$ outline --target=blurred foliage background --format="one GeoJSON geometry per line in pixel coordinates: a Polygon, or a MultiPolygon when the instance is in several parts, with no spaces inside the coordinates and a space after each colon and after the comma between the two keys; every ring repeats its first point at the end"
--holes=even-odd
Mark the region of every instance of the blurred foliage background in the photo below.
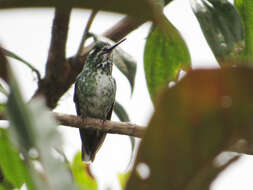
{"type": "MultiPolygon", "coordinates": [[[[0,2],[1,11],[5,9],[55,7],[55,12],[48,55],[45,65],[45,76],[41,75],[35,67],[20,56],[1,46],[0,51],[0,76],[4,85],[0,85],[0,91],[7,99],[0,104],[0,120],[9,120],[8,126],[0,129],[0,189],[50,189],[55,190],[74,189],[93,190],[98,189],[97,182],[89,170],[89,166],[82,162],[78,152],[70,164],[61,147],[61,136],[56,129],[59,124],[55,120],[49,110],[53,110],[61,96],[71,87],[77,75],[81,70],[87,53],[91,46],[84,46],[86,40],[90,35],[98,40],[114,42],[119,40],[145,22],[153,22],[146,40],[144,55],[144,68],[147,85],[155,110],[140,146],[131,171],[118,175],[122,189],[183,189],[187,190],[208,189],[216,177],[229,165],[237,161],[241,154],[234,154],[221,164],[216,162],[216,157],[225,151],[247,154],[253,154],[251,143],[253,138],[252,121],[253,106],[252,101],[253,93],[252,89],[253,71],[251,67],[253,52],[253,0],[235,0],[233,4],[226,0],[190,0],[193,12],[198,20],[204,35],[220,66],[219,69],[192,70],[190,54],[183,38],[179,32],[165,16],[162,10],[172,1],[154,0],[140,0],[120,1],[114,0],[107,2],[96,0],[81,1],[75,0],[70,1],[62,0],[9,0],[0,2]],[[89,9],[93,10],[88,23],[85,27],[79,50],[71,57],[66,57],[65,53],[69,20],[72,8],[89,9]],[[16,77],[11,68],[7,56],[16,59],[27,66],[36,73],[38,88],[32,98],[28,103],[24,101],[19,89],[16,77]],[[100,10],[121,13],[126,15],[117,25],[100,36],[88,33],[91,22],[100,10]],[[178,76],[183,70],[186,74],[182,79],[178,76]]],[[[114,63],[128,80],[132,91],[134,87],[137,64],[129,54],[118,48],[114,55],[114,63]]],[[[122,122],[129,121],[128,113],[118,101],[113,110],[122,122]]],[[[129,137],[134,151],[135,147],[134,137],[129,137]]]]}

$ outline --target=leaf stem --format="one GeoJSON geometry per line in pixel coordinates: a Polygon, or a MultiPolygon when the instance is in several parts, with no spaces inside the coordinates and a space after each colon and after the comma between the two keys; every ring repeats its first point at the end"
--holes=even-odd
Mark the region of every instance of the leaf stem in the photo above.
{"type": "Polygon", "coordinates": [[[6,56],[13,58],[23,63],[27,66],[34,72],[35,72],[39,81],[41,80],[41,76],[39,71],[31,64],[20,57],[14,53],[4,48],[1,48],[1,49],[6,56]]]}

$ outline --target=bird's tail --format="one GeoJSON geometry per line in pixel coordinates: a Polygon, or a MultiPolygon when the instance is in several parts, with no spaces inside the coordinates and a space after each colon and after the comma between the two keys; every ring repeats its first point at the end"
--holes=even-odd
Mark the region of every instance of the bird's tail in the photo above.
{"type": "Polygon", "coordinates": [[[85,162],[89,162],[87,163],[94,161],[95,157],[95,156],[97,152],[101,146],[105,138],[106,134],[106,133],[101,132],[97,130],[90,130],[80,129],[80,134],[82,142],[82,160],[85,162]]]}
{"type": "Polygon", "coordinates": [[[82,145],[82,152],[81,156],[82,160],[83,161],[87,163],[88,163],[92,162],[94,158],[92,160],[91,157],[90,153],[86,151],[83,144],[82,145]]]}

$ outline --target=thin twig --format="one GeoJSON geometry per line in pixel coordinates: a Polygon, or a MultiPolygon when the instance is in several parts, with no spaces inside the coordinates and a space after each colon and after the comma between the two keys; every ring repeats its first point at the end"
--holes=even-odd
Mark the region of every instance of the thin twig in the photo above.
{"type": "Polygon", "coordinates": [[[0,77],[8,83],[8,77],[7,64],[8,62],[6,57],[1,47],[0,48],[0,69],[1,67],[0,72],[0,77]]]}
{"type": "Polygon", "coordinates": [[[99,10],[92,10],[92,12],[89,18],[86,26],[84,30],[83,34],[78,50],[76,54],[76,57],[80,56],[83,50],[85,42],[87,39],[89,30],[94,19],[98,11],[99,10]]]}
{"type": "Polygon", "coordinates": [[[17,60],[23,63],[31,69],[32,71],[36,73],[38,80],[39,81],[41,80],[41,76],[39,71],[31,64],[25,60],[21,58],[21,57],[14,53],[4,48],[1,48],[4,54],[7,56],[17,60]]]}

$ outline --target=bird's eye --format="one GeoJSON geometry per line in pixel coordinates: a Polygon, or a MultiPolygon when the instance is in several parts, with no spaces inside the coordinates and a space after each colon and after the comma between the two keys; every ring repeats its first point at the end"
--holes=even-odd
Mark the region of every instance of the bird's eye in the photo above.
{"type": "Polygon", "coordinates": [[[105,47],[104,49],[103,47],[103,52],[106,52],[104,53],[108,52],[109,49],[105,47]]]}

